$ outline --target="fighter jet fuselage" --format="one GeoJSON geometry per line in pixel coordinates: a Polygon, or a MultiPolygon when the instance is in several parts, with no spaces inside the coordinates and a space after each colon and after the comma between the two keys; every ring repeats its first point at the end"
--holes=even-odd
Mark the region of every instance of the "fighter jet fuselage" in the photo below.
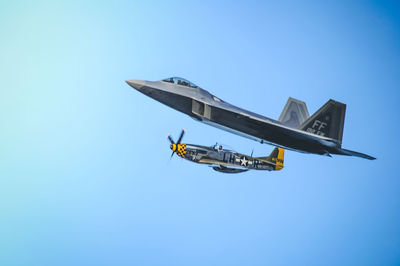
{"type": "Polygon", "coordinates": [[[328,101],[325,105],[298,128],[291,127],[283,123],[235,106],[224,101],[205,90],[182,78],[170,78],[160,81],[128,80],[127,83],[132,87],[144,94],[170,107],[188,115],[196,120],[263,143],[267,143],[284,148],[306,153],[310,153],[324,155],[336,154],[357,156],[369,159],[376,159],[368,155],[347,150],[341,148],[345,110],[345,105],[332,100],[328,101]]]}

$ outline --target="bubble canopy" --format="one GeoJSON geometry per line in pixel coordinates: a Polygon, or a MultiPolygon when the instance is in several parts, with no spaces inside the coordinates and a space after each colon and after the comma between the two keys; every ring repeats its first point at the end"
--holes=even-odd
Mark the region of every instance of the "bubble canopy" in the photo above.
{"type": "Polygon", "coordinates": [[[172,78],[167,78],[162,80],[162,81],[172,83],[179,85],[185,86],[187,87],[198,88],[198,86],[191,82],[183,78],[177,77],[170,77],[172,78]]]}

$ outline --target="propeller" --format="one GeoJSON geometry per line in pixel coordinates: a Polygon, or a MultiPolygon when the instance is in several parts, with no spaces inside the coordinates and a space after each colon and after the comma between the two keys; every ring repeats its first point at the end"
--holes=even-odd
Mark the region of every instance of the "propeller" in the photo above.
{"type": "Polygon", "coordinates": [[[177,144],[180,144],[185,132],[185,129],[182,129],[180,136],[178,140],[177,144]]]}
{"type": "Polygon", "coordinates": [[[170,135],[170,133],[167,137],[171,143],[171,144],[175,144],[174,140],[173,139],[170,135]]]}
{"type": "Polygon", "coordinates": [[[170,157],[171,159],[172,157],[175,153],[177,149],[177,145],[179,145],[180,144],[185,133],[185,129],[182,129],[181,133],[177,142],[176,144],[173,139],[170,135],[170,133],[167,137],[171,143],[170,147],[173,151],[170,157]],[[174,147],[175,144],[175,149],[174,147]]]}

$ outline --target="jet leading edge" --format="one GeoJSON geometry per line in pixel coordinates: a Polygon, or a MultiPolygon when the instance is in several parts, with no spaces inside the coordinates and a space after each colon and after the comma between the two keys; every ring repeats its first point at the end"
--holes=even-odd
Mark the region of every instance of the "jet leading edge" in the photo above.
{"type": "Polygon", "coordinates": [[[175,77],[158,81],[130,80],[126,81],[129,85],[144,94],[170,107],[186,114],[198,121],[214,126],[257,141],[301,152],[331,156],[333,154],[355,156],[372,160],[376,158],[371,156],[342,148],[342,140],[346,105],[331,99],[310,117],[304,102],[291,98],[290,97],[278,121],[240,108],[228,103],[213,95],[189,81],[182,78],[175,77]]]}
{"type": "Polygon", "coordinates": [[[211,165],[215,171],[226,173],[239,173],[251,170],[266,170],[270,171],[275,170],[280,170],[283,168],[284,158],[284,149],[276,147],[268,157],[254,157],[238,153],[227,149],[223,149],[221,145],[216,145],[209,147],[191,144],[181,144],[181,141],[185,132],[183,129],[176,144],[170,135],[167,136],[171,143],[170,147],[172,151],[171,157],[176,153],[178,156],[195,163],[211,165]]]}

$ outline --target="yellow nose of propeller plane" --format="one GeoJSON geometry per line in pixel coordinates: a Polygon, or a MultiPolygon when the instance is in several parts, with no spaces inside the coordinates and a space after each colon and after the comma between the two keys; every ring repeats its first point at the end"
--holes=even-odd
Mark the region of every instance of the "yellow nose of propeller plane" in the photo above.
{"type": "Polygon", "coordinates": [[[178,144],[177,147],[177,151],[176,151],[178,156],[183,157],[184,157],[184,156],[186,153],[186,144],[178,144]]]}

